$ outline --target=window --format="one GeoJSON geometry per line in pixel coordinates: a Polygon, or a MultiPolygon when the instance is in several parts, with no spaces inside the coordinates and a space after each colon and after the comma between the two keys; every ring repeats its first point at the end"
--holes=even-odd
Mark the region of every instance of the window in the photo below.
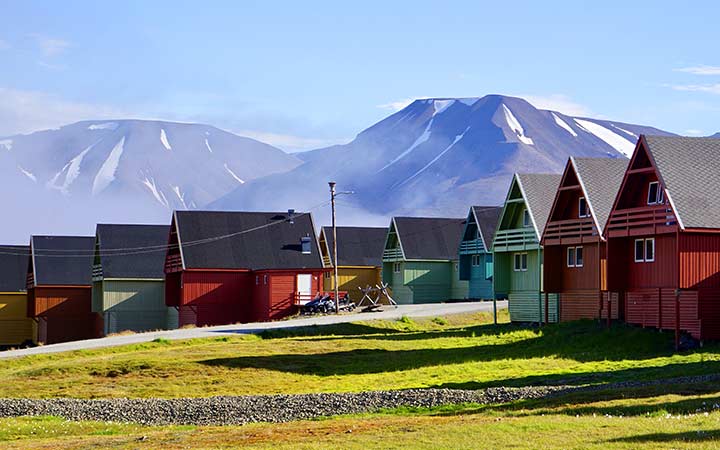
{"type": "Polygon", "coordinates": [[[477,267],[481,265],[481,256],[479,255],[472,255],[471,261],[471,265],[475,267],[477,267]]]}
{"type": "Polygon", "coordinates": [[[575,248],[573,247],[568,247],[567,250],[567,267],[574,267],[575,265],[575,248]]]}
{"type": "Polygon", "coordinates": [[[531,225],[530,217],[529,213],[527,209],[523,210],[523,227],[530,227],[531,225]]]}
{"type": "Polygon", "coordinates": [[[647,205],[662,204],[664,201],[664,195],[662,190],[659,185],[658,181],[649,182],[648,193],[647,205]]]}
{"type": "Polygon", "coordinates": [[[655,240],[654,238],[650,238],[645,240],[645,262],[654,262],[655,258],[655,254],[654,249],[655,240]]]}
{"type": "Polygon", "coordinates": [[[655,238],[647,238],[645,239],[635,239],[635,254],[634,258],[635,262],[655,262],[655,238]]]}
{"type": "Polygon", "coordinates": [[[583,267],[583,247],[567,247],[567,267],[583,267]]]}
{"type": "Polygon", "coordinates": [[[454,271],[457,272],[459,271],[459,265],[460,264],[456,263],[454,265],[454,271]]]}
{"type": "Polygon", "coordinates": [[[401,273],[401,263],[397,262],[396,261],[393,265],[393,272],[398,274],[401,273]]]}
{"type": "Polygon", "coordinates": [[[517,253],[515,254],[514,255],[514,271],[527,271],[527,253],[517,253]]]}
{"type": "Polygon", "coordinates": [[[259,276],[260,275],[256,276],[256,285],[259,285],[260,283],[260,278],[259,276]]]}
{"type": "Polygon", "coordinates": [[[264,275],[263,280],[264,278],[264,284],[267,285],[268,283],[268,275],[264,275]]]}
{"type": "Polygon", "coordinates": [[[330,279],[332,276],[332,272],[328,271],[324,273],[324,277],[327,279],[330,279]]]}
{"type": "Polygon", "coordinates": [[[589,214],[587,202],[585,198],[580,196],[579,201],[579,218],[584,218],[589,217],[589,214]]]}
{"type": "Polygon", "coordinates": [[[301,246],[302,254],[311,254],[311,238],[308,236],[301,238],[301,246]]]}

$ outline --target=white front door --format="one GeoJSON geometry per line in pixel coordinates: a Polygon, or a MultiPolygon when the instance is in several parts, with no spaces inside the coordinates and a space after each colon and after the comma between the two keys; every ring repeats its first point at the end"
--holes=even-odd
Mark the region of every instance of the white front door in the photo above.
{"type": "Polygon", "coordinates": [[[309,298],[312,293],[312,274],[297,274],[297,290],[300,298],[302,299],[309,298]]]}

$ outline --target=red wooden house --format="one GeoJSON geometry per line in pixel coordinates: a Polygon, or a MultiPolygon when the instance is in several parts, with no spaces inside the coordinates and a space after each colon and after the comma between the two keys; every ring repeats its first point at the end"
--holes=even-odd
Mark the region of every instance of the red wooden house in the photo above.
{"type": "Polygon", "coordinates": [[[609,290],[618,294],[621,301],[623,317],[629,323],[664,329],[675,329],[677,337],[682,330],[701,340],[720,338],[720,198],[717,193],[720,186],[720,139],[704,138],[640,136],[608,220],[605,233],[608,241],[609,290]]]}
{"type": "Polygon", "coordinates": [[[306,213],[230,212],[176,211],[173,217],[170,233],[169,247],[165,265],[166,281],[166,305],[179,308],[181,325],[214,325],[278,319],[296,313],[299,300],[309,300],[322,289],[324,267],[311,215],[306,213]]]}
{"type": "Polygon", "coordinates": [[[47,344],[94,338],[102,336],[102,316],[92,312],[91,277],[95,237],[57,236],[32,236],[30,243],[30,259],[27,277],[28,305],[28,316],[38,322],[38,342],[47,344]]]}
{"type": "Polygon", "coordinates": [[[603,307],[611,304],[612,312],[611,317],[617,318],[617,296],[608,304],[606,288],[606,245],[602,233],[616,195],[628,164],[628,159],[594,158],[580,158],[570,157],[566,165],[542,238],[544,249],[544,296],[557,294],[560,321],[597,318],[608,313],[603,307]]]}

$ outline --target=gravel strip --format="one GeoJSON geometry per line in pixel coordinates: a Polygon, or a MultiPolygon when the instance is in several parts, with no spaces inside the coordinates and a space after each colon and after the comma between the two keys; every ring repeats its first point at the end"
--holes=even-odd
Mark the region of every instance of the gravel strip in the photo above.
{"type": "Polygon", "coordinates": [[[573,392],[628,388],[665,384],[684,383],[695,383],[719,380],[720,374],[641,382],[628,382],[589,386],[548,386],[513,388],[490,388],[482,390],[420,389],[350,393],[247,396],[171,399],[109,399],[105,400],[57,399],[0,399],[0,417],[36,416],[43,415],[59,416],[74,421],[106,421],[155,425],[239,425],[252,422],[284,422],[336,415],[365,413],[400,407],[420,407],[425,408],[456,404],[494,404],[520,400],[552,397],[573,392]]]}

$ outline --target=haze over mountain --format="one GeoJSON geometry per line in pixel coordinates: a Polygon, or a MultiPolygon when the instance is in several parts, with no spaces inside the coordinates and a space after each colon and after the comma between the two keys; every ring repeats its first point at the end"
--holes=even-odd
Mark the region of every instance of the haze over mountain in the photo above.
{"type": "MultiPolygon", "coordinates": [[[[51,130],[0,138],[0,186],[12,197],[6,201],[7,213],[15,219],[2,230],[4,241],[25,242],[30,233],[92,233],[96,222],[168,223],[172,209],[307,210],[328,200],[328,180],[337,180],[339,190],[355,193],[337,198],[340,215],[344,224],[385,224],[390,215],[464,216],[470,204],[501,204],[513,172],[561,172],[569,155],[619,157],[632,153],[638,134],[671,134],[651,127],[603,120],[573,117],[536,108],[523,99],[490,94],[481,98],[420,99],[367,129],[349,143],[292,155],[272,146],[206,125],[137,120],[85,121],[51,130]]],[[[326,210],[316,210],[318,225],[328,223],[326,210]]]]}

